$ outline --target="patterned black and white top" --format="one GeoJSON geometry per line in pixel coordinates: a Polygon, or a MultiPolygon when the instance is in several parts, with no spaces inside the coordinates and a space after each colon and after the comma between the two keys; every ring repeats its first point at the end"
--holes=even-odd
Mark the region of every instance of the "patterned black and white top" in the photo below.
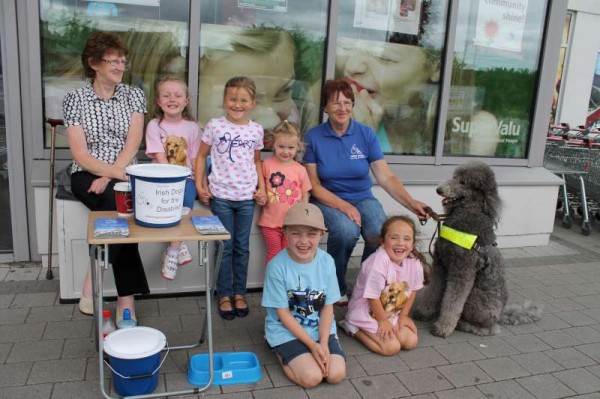
{"type": "MultiPolygon", "coordinates": [[[[90,155],[108,164],[113,164],[125,145],[132,114],[136,112],[141,113],[146,113],[145,95],[141,89],[123,84],[117,85],[114,96],[107,100],[100,98],[94,91],[90,82],[84,87],[68,92],[63,101],[63,118],[66,127],[78,125],[82,126],[86,138],[87,148],[90,155]]],[[[84,170],[74,161],[72,166],[71,173],[84,170]]],[[[132,163],[138,162],[134,157],[132,163]]]]}

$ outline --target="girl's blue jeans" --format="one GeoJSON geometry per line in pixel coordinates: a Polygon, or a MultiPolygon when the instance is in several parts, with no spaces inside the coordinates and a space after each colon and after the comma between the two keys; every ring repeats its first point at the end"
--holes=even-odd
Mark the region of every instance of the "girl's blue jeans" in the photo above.
{"type": "Polygon", "coordinates": [[[190,178],[186,178],[186,184],[184,194],[183,206],[188,208],[192,210],[194,206],[194,202],[197,196],[197,194],[194,179],[190,178]]]}
{"type": "Polygon", "coordinates": [[[220,218],[221,222],[231,235],[231,239],[224,242],[224,249],[217,280],[217,297],[231,296],[236,294],[245,295],[246,291],[249,257],[249,239],[255,205],[254,200],[238,201],[233,201],[216,198],[213,198],[210,205],[212,213],[220,218]]]}
{"type": "Polygon", "coordinates": [[[340,292],[342,296],[347,294],[346,275],[349,260],[353,250],[360,236],[365,240],[365,244],[361,263],[379,247],[381,228],[386,219],[386,215],[379,201],[374,198],[370,198],[354,201],[347,201],[357,209],[361,216],[361,227],[349,219],[347,215],[336,209],[327,206],[312,197],[310,201],[320,208],[324,216],[325,224],[328,230],[327,251],[334,259],[340,292]]]}

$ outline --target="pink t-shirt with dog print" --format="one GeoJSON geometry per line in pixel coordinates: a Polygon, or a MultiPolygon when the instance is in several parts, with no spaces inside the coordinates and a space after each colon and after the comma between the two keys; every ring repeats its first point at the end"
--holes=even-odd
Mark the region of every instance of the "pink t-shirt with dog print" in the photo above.
{"type": "Polygon", "coordinates": [[[406,300],[412,293],[423,287],[424,274],[421,262],[415,258],[406,258],[400,266],[392,261],[384,249],[380,247],[363,262],[347,311],[346,320],[355,326],[372,333],[378,333],[378,324],[375,318],[371,316],[370,311],[369,299],[380,299],[383,293],[386,299],[386,308],[389,320],[396,326],[398,316],[406,300]]]}
{"type": "Polygon", "coordinates": [[[182,138],[187,142],[186,155],[186,165],[193,171],[194,161],[198,154],[201,140],[201,131],[199,126],[196,122],[183,119],[178,122],[174,123],[163,120],[159,124],[157,119],[153,119],[148,124],[146,131],[146,155],[156,161],[155,153],[165,153],[165,146],[168,136],[177,136],[182,138]]]}

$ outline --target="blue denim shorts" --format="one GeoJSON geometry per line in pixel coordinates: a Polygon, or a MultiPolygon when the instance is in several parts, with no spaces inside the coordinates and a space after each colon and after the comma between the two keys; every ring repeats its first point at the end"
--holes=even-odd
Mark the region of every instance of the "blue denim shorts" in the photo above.
{"type": "MultiPolygon", "coordinates": [[[[310,349],[298,339],[294,339],[285,343],[272,348],[272,350],[280,356],[284,365],[286,365],[297,356],[307,353],[311,353],[310,349]]],[[[338,339],[335,334],[330,334],[328,343],[330,354],[334,354],[342,356],[344,359],[346,358],[338,339]]]]}

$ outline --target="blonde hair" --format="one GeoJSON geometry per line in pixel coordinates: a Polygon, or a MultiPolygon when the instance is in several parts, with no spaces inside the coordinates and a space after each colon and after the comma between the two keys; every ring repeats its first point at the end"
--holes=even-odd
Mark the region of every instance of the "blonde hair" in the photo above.
{"type": "MultiPolygon", "coordinates": [[[[158,80],[154,86],[157,100],[154,103],[154,112],[153,117],[159,120],[159,124],[164,118],[164,112],[158,104],[159,93],[160,87],[163,83],[169,82],[173,82],[181,84],[185,90],[186,98],[189,99],[189,90],[186,82],[182,79],[178,77],[172,76],[168,76],[158,80]]],[[[188,103],[183,110],[182,115],[183,119],[194,121],[192,114],[190,104],[188,100],[188,103]]]]}
{"type": "Polygon", "coordinates": [[[223,97],[224,101],[227,91],[227,89],[232,88],[238,88],[236,89],[242,88],[248,91],[252,100],[255,100],[256,92],[256,86],[253,80],[247,77],[233,77],[227,81],[224,88],[223,97]]]}
{"type": "Polygon", "coordinates": [[[297,138],[298,142],[298,154],[304,150],[304,144],[302,140],[302,136],[300,128],[298,124],[285,120],[278,124],[270,131],[266,135],[265,139],[267,146],[272,148],[277,138],[283,136],[297,138]]]}

